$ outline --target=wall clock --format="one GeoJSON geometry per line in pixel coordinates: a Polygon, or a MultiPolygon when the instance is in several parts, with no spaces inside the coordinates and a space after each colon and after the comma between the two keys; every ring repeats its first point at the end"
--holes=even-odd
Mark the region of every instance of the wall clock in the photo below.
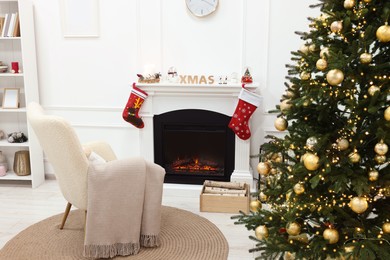
{"type": "Polygon", "coordinates": [[[192,14],[198,17],[204,17],[216,11],[218,4],[219,0],[186,0],[186,3],[187,7],[192,14]]]}

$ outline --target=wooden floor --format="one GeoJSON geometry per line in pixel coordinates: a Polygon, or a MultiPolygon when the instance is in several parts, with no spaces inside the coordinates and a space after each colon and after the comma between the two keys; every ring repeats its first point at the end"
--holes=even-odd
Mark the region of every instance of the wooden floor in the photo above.
{"type": "MultiPolygon", "coordinates": [[[[7,183],[0,183],[0,248],[2,248],[7,241],[11,239],[18,233],[29,226],[50,216],[63,212],[66,206],[66,202],[62,196],[55,180],[46,180],[44,184],[33,190],[30,185],[9,182],[7,183]]],[[[189,211],[204,217],[214,223],[224,234],[229,244],[229,260],[239,260],[254,259],[254,255],[247,251],[255,245],[248,237],[248,236],[254,233],[247,231],[245,227],[241,225],[234,225],[230,218],[233,214],[199,212],[199,198],[200,188],[191,184],[191,189],[187,189],[187,192],[181,193],[176,192],[168,185],[164,187],[163,205],[175,207],[189,211]]]]}

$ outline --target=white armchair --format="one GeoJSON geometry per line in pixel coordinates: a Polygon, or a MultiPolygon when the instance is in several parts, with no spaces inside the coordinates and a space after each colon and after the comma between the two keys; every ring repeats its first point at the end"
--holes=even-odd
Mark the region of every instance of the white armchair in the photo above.
{"type": "Polygon", "coordinates": [[[60,117],[46,114],[43,109],[38,103],[32,102],[27,106],[27,114],[28,120],[34,131],[48,159],[52,166],[61,191],[64,197],[68,202],[60,228],[62,229],[66,221],[67,217],[72,205],[82,210],[87,211],[87,173],[89,165],[88,159],[86,155],[86,150],[93,151],[107,161],[115,160],[116,156],[108,143],[101,141],[88,143],[83,146],[80,142],[74,130],[66,120],[60,117]]]}

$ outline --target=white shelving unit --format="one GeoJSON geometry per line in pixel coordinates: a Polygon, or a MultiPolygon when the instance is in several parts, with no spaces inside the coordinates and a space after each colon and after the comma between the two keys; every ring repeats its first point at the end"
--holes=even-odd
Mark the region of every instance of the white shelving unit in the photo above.
{"type": "Polygon", "coordinates": [[[10,72],[11,62],[18,62],[21,73],[9,73],[11,72],[0,73],[0,103],[2,104],[4,88],[18,88],[20,92],[19,99],[19,108],[13,109],[7,109],[0,107],[0,129],[7,135],[13,132],[22,132],[28,137],[28,141],[24,143],[10,143],[5,139],[0,140],[0,150],[6,156],[9,168],[6,176],[0,177],[0,184],[4,181],[30,181],[33,188],[37,187],[44,182],[44,176],[43,153],[41,148],[35,135],[27,121],[26,110],[26,105],[32,101],[39,102],[38,81],[36,59],[35,37],[33,7],[32,3],[28,0],[0,0],[0,16],[4,16],[7,13],[13,13],[18,12],[19,16],[20,24],[21,37],[0,37],[0,61],[4,64],[9,66],[10,72]],[[29,150],[30,160],[31,175],[23,176],[16,175],[13,170],[14,153],[21,150],[29,150]]]}

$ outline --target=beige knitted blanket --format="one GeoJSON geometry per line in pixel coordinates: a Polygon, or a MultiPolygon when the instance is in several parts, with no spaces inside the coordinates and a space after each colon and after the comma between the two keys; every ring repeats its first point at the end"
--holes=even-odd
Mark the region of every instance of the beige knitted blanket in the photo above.
{"type": "Polygon", "coordinates": [[[162,190],[165,171],[162,167],[141,158],[130,158],[128,159],[118,160],[105,163],[91,164],[88,173],[88,198],[85,239],[84,244],[84,256],[96,258],[111,258],[118,255],[123,256],[137,254],[141,246],[150,247],[155,247],[159,245],[159,240],[161,213],[162,190]]]}

